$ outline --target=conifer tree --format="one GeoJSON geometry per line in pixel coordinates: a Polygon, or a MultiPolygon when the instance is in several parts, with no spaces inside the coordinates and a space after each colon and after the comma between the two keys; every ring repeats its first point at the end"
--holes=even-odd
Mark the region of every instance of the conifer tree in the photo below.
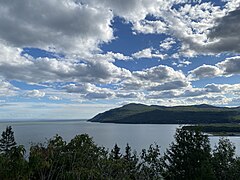
{"type": "Polygon", "coordinates": [[[2,136],[0,140],[0,152],[7,153],[12,149],[10,148],[16,147],[16,144],[14,136],[14,131],[13,133],[12,128],[11,126],[7,126],[5,131],[3,131],[2,136]]]}
{"type": "Polygon", "coordinates": [[[114,147],[112,150],[110,155],[113,159],[117,160],[121,158],[122,154],[121,156],[120,149],[116,143],[114,147]]]}
{"type": "Polygon", "coordinates": [[[175,141],[166,152],[164,156],[164,160],[165,160],[164,164],[166,172],[164,173],[165,179],[189,180],[204,179],[214,179],[213,171],[211,165],[211,151],[210,144],[208,136],[203,134],[200,130],[186,130],[181,128],[176,130],[175,141]]]}

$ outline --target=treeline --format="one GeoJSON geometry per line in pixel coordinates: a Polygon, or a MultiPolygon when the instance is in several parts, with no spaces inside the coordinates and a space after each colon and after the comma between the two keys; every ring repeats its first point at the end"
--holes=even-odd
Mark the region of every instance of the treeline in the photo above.
{"type": "Polygon", "coordinates": [[[203,132],[210,133],[232,133],[234,136],[234,133],[239,134],[240,134],[240,125],[238,124],[208,124],[204,125],[206,124],[200,124],[202,125],[185,126],[182,127],[185,129],[191,130],[195,129],[199,129],[203,132]]]}
{"type": "Polygon", "coordinates": [[[240,158],[236,157],[235,152],[235,146],[227,139],[220,139],[214,149],[211,149],[208,136],[196,129],[192,130],[180,129],[176,129],[175,140],[169,147],[164,154],[160,154],[160,148],[157,144],[150,145],[149,149],[143,149],[141,153],[133,152],[128,144],[122,152],[116,144],[110,152],[103,147],[97,146],[87,134],[78,135],[68,143],[64,141],[62,137],[57,135],[49,140],[47,144],[31,145],[29,157],[25,159],[25,148],[21,145],[17,145],[14,139],[14,134],[10,125],[2,134],[0,141],[0,180],[21,179],[46,180],[65,179],[69,180],[82,179],[98,179],[141,180],[165,179],[170,180],[205,180],[210,179],[231,180],[240,179],[240,158]]]}

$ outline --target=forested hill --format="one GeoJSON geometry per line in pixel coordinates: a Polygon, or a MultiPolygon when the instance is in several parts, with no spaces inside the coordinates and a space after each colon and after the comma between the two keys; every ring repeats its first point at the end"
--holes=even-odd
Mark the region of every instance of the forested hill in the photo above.
{"type": "Polygon", "coordinates": [[[240,107],[234,108],[222,107],[218,107],[205,104],[188,106],[181,106],[169,107],[153,105],[149,106],[147,105],[131,103],[123,106],[119,108],[112,109],[103,113],[97,115],[88,121],[94,122],[111,123],[120,123],[143,124],[188,124],[211,123],[234,123],[240,121],[240,107]]]}

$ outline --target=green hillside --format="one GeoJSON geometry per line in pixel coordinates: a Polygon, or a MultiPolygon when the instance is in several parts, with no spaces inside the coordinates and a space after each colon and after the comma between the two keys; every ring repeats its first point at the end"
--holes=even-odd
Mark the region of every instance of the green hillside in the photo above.
{"type": "Polygon", "coordinates": [[[141,104],[137,104],[131,103],[133,104],[128,104],[121,107],[113,109],[97,115],[88,121],[94,122],[111,123],[121,123],[144,124],[199,124],[199,123],[203,124],[210,123],[235,123],[240,121],[240,112],[239,108],[217,107],[205,104],[200,105],[186,106],[179,106],[169,107],[153,105],[150,106],[141,104]]]}

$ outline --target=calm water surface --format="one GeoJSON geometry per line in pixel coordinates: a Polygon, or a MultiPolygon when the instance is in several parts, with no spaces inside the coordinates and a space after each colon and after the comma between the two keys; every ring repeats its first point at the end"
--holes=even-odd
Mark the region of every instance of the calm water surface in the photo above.
{"type": "MultiPolygon", "coordinates": [[[[155,142],[161,147],[162,154],[165,150],[174,139],[175,130],[180,125],[150,124],[110,124],[94,123],[83,121],[43,121],[45,122],[37,121],[28,121],[26,122],[0,122],[0,133],[5,129],[7,125],[11,125],[15,134],[15,137],[18,144],[22,144],[28,149],[30,146],[31,142],[36,143],[42,143],[57,134],[61,136],[67,141],[71,140],[76,135],[85,133],[89,134],[98,145],[111,149],[116,142],[121,148],[124,148],[128,142],[131,147],[139,152],[141,149],[150,147],[148,146],[155,142]]],[[[240,155],[240,137],[228,137],[235,145],[237,148],[236,150],[238,155],[240,155]]],[[[218,141],[219,137],[210,137],[212,148],[218,141]]]]}

